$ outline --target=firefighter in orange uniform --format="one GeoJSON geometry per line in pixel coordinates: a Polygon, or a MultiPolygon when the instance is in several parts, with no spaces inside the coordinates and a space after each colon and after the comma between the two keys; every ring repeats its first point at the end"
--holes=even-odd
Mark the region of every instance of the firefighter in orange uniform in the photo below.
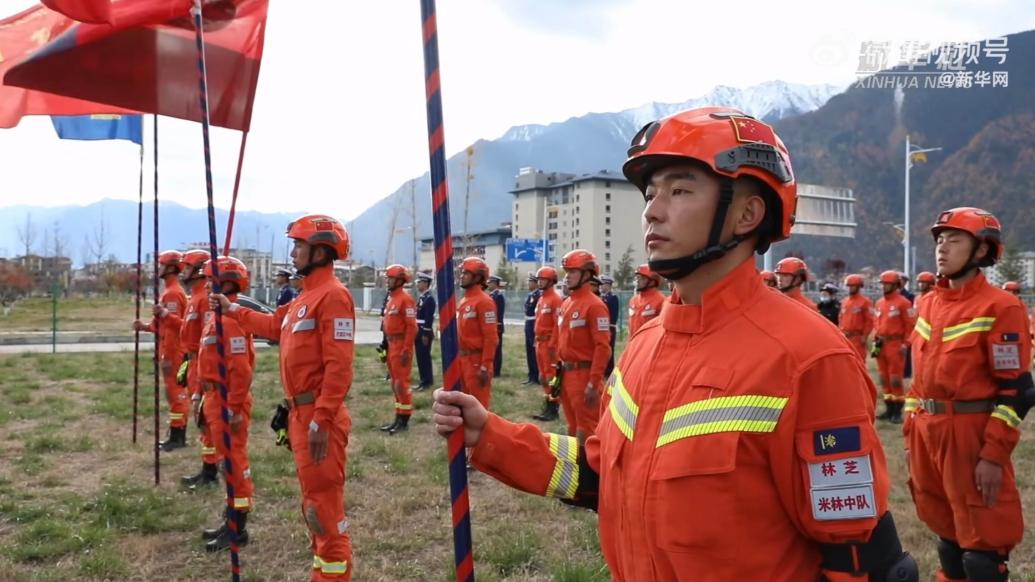
{"type": "Polygon", "coordinates": [[[775,273],[771,271],[767,270],[760,271],[760,277],[763,281],[766,286],[772,288],[776,288],[778,284],[775,273]]]}
{"type": "MultiPolygon", "coordinates": [[[[580,248],[567,253],[562,259],[562,268],[566,270],[565,281],[570,293],[561,305],[557,322],[557,355],[560,361],[560,396],[568,427],[568,433],[583,442],[594,433],[600,416],[598,403],[604,387],[604,371],[611,353],[608,309],[601,299],[593,293],[589,284],[591,279],[599,274],[599,262],[593,254],[580,248]]],[[[640,311],[646,311],[646,302],[640,311]]]]}
{"type": "Polygon", "coordinates": [[[651,270],[647,264],[642,264],[637,269],[635,274],[636,288],[636,293],[630,300],[628,309],[629,317],[629,336],[633,336],[643,324],[659,315],[666,298],[659,289],[662,277],[651,270]]]}
{"type": "Polygon", "coordinates": [[[199,429],[199,441],[201,450],[202,466],[197,474],[181,477],[181,484],[193,489],[218,483],[219,465],[222,460],[216,447],[216,441],[204,423],[203,406],[203,391],[200,381],[197,361],[202,331],[209,308],[207,285],[203,269],[210,256],[208,252],[200,249],[192,249],[183,254],[183,282],[190,286],[190,297],[186,312],[181,316],[177,314],[167,316],[179,325],[179,335],[185,359],[177,376],[178,382],[186,386],[191,402],[191,416],[199,429]]]}
{"type": "MultiPolygon", "coordinates": [[[[932,272],[924,271],[917,275],[917,281],[918,297],[922,297],[927,295],[932,292],[937,281],[936,277],[932,272]]],[[[914,303],[916,307],[916,302],[914,302],[914,303]]]]}
{"type": "MultiPolygon", "coordinates": [[[[206,550],[212,552],[230,548],[232,535],[229,524],[232,520],[236,526],[238,545],[245,545],[250,541],[246,526],[254,491],[248,456],[248,438],[253,400],[251,392],[255,357],[252,335],[244,331],[238,322],[228,317],[222,318],[223,362],[218,350],[219,341],[214,314],[208,311],[203,329],[198,361],[199,376],[205,396],[203,412],[206,425],[214,436],[219,455],[224,458],[229,457],[232,473],[225,476],[233,486],[234,496],[232,500],[227,499],[223,522],[219,527],[203,530],[202,537],[207,540],[206,550]],[[223,421],[221,411],[224,403],[220,390],[220,365],[225,365],[227,398],[225,404],[228,411],[229,423],[223,421]],[[230,432],[230,449],[226,448],[223,435],[228,428],[230,432]]],[[[220,290],[231,301],[249,289],[249,273],[247,267],[237,258],[222,256],[217,259],[220,290]]],[[[204,272],[209,281],[215,282],[212,260],[205,264],[204,272]]]]}
{"type": "Polygon", "coordinates": [[[169,409],[169,433],[167,439],[159,444],[160,449],[167,452],[186,447],[186,432],[187,414],[190,408],[186,389],[177,382],[177,375],[184,358],[179,331],[179,319],[170,315],[181,316],[187,308],[187,297],[179,280],[179,275],[183,267],[182,253],[174,250],[159,253],[158,263],[161,268],[160,275],[163,281],[164,287],[161,297],[154,307],[154,317],[147,325],[140,321],[134,321],[133,328],[139,331],[159,332],[159,345],[160,368],[166,389],[166,396],[169,409]]]}
{"type": "Polygon", "coordinates": [[[301,510],[310,534],[313,556],[311,580],[315,582],[348,582],[352,573],[352,551],[344,498],[347,444],[352,421],[344,401],[353,380],[355,328],[354,304],[350,293],[334,275],[334,261],[348,258],[349,236],[341,222],[329,216],[316,214],[303,216],[289,224],[287,234],[294,244],[291,255],[294,266],[302,277],[303,292],[291,303],[280,307],[271,315],[244,309],[220,295],[212,295],[230,318],[236,319],[247,332],[279,341],[280,373],[288,410],[288,440],[293,454],[302,496],[301,510]]]}
{"type": "Polygon", "coordinates": [[[414,299],[403,287],[412,280],[409,270],[404,265],[394,264],[386,268],[385,275],[389,296],[383,319],[383,330],[388,342],[387,362],[395,401],[395,416],[394,421],[379,428],[392,434],[408,430],[408,424],[413,408],[413,398],[411,390],[411,376],[413,360],[413,348],[417,332],[416,305],[414,299]]]}
{"type": "Polygon", "coordinates": [[[910,413],[904,426],[912,492],[918,516],[938,536],[939,582],[1006,582],[1009,577],[1007,562],[1010,550],[1020,542],[1024,531],[1021,504],[1010,455],[1020,439],[1019,426],[1035,398],[1035,388],[1029,368],[1031,349],[1025,310],[1010,294],[989,284],[980,269],[995,264],[1004,251],[999,220],[984,210],[966,207],[942,212],[931,229],[935,242],[939,282],[931,298],[922,302],[912,341],[915,374],[907,405],[910,413]]]}
{"type": "Polygon", "coordinates": [[[484,291],[491,273],[488,264],[482,259],[475,257],[467,257],[461,264],[460,286],[464,289],[464,296],[458,305],[457,310],[461,380],[464,392],[475,396],[485,408],[489,408],[491,401],[491,386],[495,353],[499,338],[497,334],[497,314],[495,301],[484,291]]]}
{"type": "Polygon", "coordinates": [[[818,306],[810,299],[803,294],[801,287],[808,279],[808,268],[804,260],[794,257],[787,257],[778,262],[775,271],[779,290],[790,298],[818,312],[818,306]]]}
{"type": "Polygon", "coordinates": [[[1014,295],[1019,297],[1021,292],[1021,288],[1020,284],[1016,281],[1007,281],[1002,284],[1002,289],[1014,295]]]}
{"type": "Polygon", "coordinates": [[[849,290],[849,294],[842,303],[839,326],[843,333],[855,349],[861,360],[865,362],[869,348],[870,336],[874,327],[874,322],[872,301],[865,295],[860,292],[865,282],[860,274],[851,274],[846,277],[844,283],[849,290]]]}
{"type": "Polygon", "coordinates": [[[555,268],[550,266],[543,266],[536,273],[537,286],[542,291],[536,307],[535,324],[535,336],[536,356],[544,398],[543,410],[532,418],[537,420],[548,421],[556,420],[559,416],[558,411],[560,399],[559,394],[555,393],[554,383],[557,373],[558,356],[557,351],[557,320],[563,300],[554,287],[558,281],[558,274],[555,268]]]}
{"type": "Polygon", "coordinates": [[[902,551],[888,505],[889,482],[883,451],[873,424],[875,389],[849,343],[831,326],[765,289],[755,269],[753,253],[789,236],[797,192],[787,152],[770,127],[733,109],[706,108],[683,112],[649,125],[634,137],[624,175],[645,194],[644,226],[651,269],[676,282],[677,293],[670,297],[661,316],[634,335],[609,380],[597,433],[583,445],[570,437],[542,433],[536,426],[514,424],[487,412],[463,394],[437,391],[434,420],[440,435],[462,426],[476,467],[510,485],[532,493],[555,496],[598,511],[601,547],[613,579],[619,582],[720,582],[758,580],[774,582],[917,581],[916,564],[902,551]]]}
{"type": "Polygon", "coordinates": [[[881,273],[879,279],[883,292],[883,297],[877,300],[875,307],[876,323],[876,338],[874,344],[885,406],[885,411],[877,418],[895,423],[901,423],[905,399],[903,380],[905,361],[905,351],[909,349],[908,338],[915,324],[915,312],[911,302],[899,292],[901,280],[897,272],[889,270],[881,273]]]}

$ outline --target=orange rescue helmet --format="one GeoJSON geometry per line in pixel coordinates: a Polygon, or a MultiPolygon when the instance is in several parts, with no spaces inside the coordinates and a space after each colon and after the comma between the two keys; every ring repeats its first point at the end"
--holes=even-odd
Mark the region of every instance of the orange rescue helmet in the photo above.
{"type": "Polygon", "coordinates": [[[920,283],[932,284],[936,284],[936,276],[931,272],[925,271],[917,274],[917,282],[920,283]]]}
{"type": "Polygon", "coordinates": [[[862,287],[865,283],[862,275],[858,274],[851,274],[845,277],[844,284],[846,286],[855,286],[862,287]]]}
{"type": "Polygon", "coordinates": [[[930,229],[932,234],[936,240],[940,233],[946,230],[958,230],[968,233],[980,242],[986,242],[989,246],[989,251],[984,258],[975,265],[979,267],[987,267],[996,263],[1002,256],[1004,249],[1001,224],[995,216],[984,210],[972,207],[959,207],[942,212],[930,229]]]}
{"type": "Polygon", "coordinates": [[[636,270],[635,274],[646,278],[654,281],[656,285],[660,285],[662,281],[662,277],[657,273],[651,270],[648,264],[640,264],[636,270]]]}
{"type": "Polygon", "coordinates": [[[770,282],[775,283],[776,281],[775,273],[771,271],[767,270],[762,270],[760,273],[760,278],[765,282],[770,282]]]}
{"type": "Polygon", "coordinates": [[[801,277],[803,282],[808,280],[808,268],[806,263],[802,259],[795,257],[786,257],[778,262],[775,269],[775,274],[786,274],[801,277]]]}
{"type": "Polygon", "coordinates": [[[336,259],[343,260],[347,258],[350,245],[349,235],[343,224],[333,217],[319,214],[304,215],[288,224],[287,233],[288,238],[300,240],[314,246],[321,245],[326,246],[334,250],[336,254],[336,259]]]}
{"type": "Polygon", "coordinates": [[[476,257],[468,257],[463,260],[461,264],[461,272],[468,272],[477,275],[481,275],[484,283],[491,275],[491,271],[487,263],[483,259],[476,257]]]}
{"type": "Polygon", "coordinates": [[[384,275],[389,278],[402,279],[404,283],[409,283],[411,280],[411,275],[408,268],[399,264],[393,264],[386,268],[384,275]]]}
{"type": "Polygon", "coordinates": [[[879,276],[879,282],[883,284],[886,283],[892,284],[901,285],[901,279],[898,272],[893,270],[887,270],[882,272],[879,276]]]}
{"type": "Polygon", "coordinates": [[[562,259],[562,267],[566,270],[577,270],[588,271],[594,276],[599,274],[599,264],[594,254],[588,251],[581,249],[577,249],[567,252],[562,259]]]}
{"type": "Polygon", "coordinates": [[[1002,289],[1017,294],[1019,294],[1021,290],[1021,285],[1016,281],[1007,281],[1002,285],[1002,289]]]}
{"type": "Polygon", "coordinates": [[[551,281],[556,284],[558,280],[558,274],[555,268],[551,266],[543,266],[537,270],[534,276],[535,279],[546,279],[551,281]]]}
{"type": "MultiPolygon", "coordinates": [[[[239,293],[245,293],[249,288],[250,281],[249,272],[245,264],[237,258],[226,256],[219,256],[215,262],[219,272],[219,282],[221,286],[231,281],[237,285],[239,293]]],[[[212,265],[213,264],[211,260],[204,264],[204,272],[205,276],[211,279],[214,277],[212,265]]]]}
{"type": "Polygon", "coordinates": [[[158,264],[164,267],[174,267],[177,273],[182,272],[185,265],[182,263],[183,257],[183,253],[175,250],[168,250],[161,252],[158,256],[158,264]]]}

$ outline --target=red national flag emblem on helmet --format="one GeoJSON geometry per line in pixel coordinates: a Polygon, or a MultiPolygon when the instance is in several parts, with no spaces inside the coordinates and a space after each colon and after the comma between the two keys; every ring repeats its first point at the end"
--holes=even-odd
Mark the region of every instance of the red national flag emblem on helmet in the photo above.
{"type": "Polygon", "coordinates": [[[737,140],[741,142],[761,142],[776,146],[776,139],[774,130],[767,124],[748,117],[732,116],[729,118],[733,127],[737,140]]]}

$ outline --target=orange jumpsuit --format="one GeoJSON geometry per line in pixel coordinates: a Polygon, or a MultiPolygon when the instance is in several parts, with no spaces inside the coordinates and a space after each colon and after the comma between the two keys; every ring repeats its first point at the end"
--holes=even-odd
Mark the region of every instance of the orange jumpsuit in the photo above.
{"type": "Polygon", "coordinates": [[[819,312],[818,305],[806,296],[804,294],[800,287],[793,287],[784,293],[786,296],[808,307],[817,312],[819,312]]]}
{"type": "Polygon", "coordinates": [[[599,417],[599,407],[596,402],[588,403],[585,395],[587,387],[592,384],[598,396],[603,392],[604,372],[611,354],[610,341],[610,318],[608,309],[601,299],[595,295],[589,285],[584,285],[573,291],[564,301],[559,312],[557,338],[558,356],[562,363],[561,400],[570,435],[581,434],[584,438],[595,433],[599,417]]]}
{"type": "Polygon", "coordinates": [[[476,397],[482,405],[488,409],[491,401],[491,386],[495,353],[498,343],[496,306],[492,298],[478,285],[474,285],[467,289],[457,308],[457,319],[460,350],[458,356],[463,391],[476,397]],[[488,379],[484,387],[479,381],[479,372],[481,367],[486,367],[488,379]]]}
{"type": "Polygon", "coordinates": [[[302,280],[303,292],[291,303],[281,306],[272,316],[241,308],[229,312],[247,332],[280,341],[280,373],[285,395],[290,408],[288,434],[292,448],[302,496],[302,511],[311,535],[313,555],[312,581],[346,581],[351,579],[352,552],[345,507],[346,450],[351,421],[344,399],[352,383],[355,333],[354,303],[349,292],[334,275],[330,265],[315,269],[302,280]],[[330,431],[326,457],[317,465],[310,456],[308,443],[311,423],[322,432],[330,431]]]}
{"type": "Polygon", "coordinates": [[[1014,379],[1029,371],[1031,348],[1025,311],[1011,294],[990,285],[980,273],[961,289],[950,289],[940,281],[932,297],[921,302],[912,343],[914,378],[907,403],[908,414],[903,428],[910,455],[910,482],[918,517],[937,535],[956,542],[965,549],[1007,552],[1020,542],[1023,532],[1022,508],[1010,456],[1020,437],[1018,416],[1011,407],[996,404],[1000,381],[1014,379]],[[980,458],[1003,467],[1002,487],[993,507],[986,507],[975,485],[974,469],[980,458]],[[958,406],[960,401],[970,401],[971,411],[944,410],[958,406]]]}
{"type": "Polygon", "coordinates": [[[159,303],[169,311],[165,318],[154,317],[147,327],[148,332],[159,331],[159,342],[160,368],[166,388],[166,396],[169,409],[169,426],[175,428],[185,427],[190,406],[186,388],[179,385],[175,379],[182,363],[184,355],[180,337],[180,320],[176,317],[184,313],[188,305],[187,297],[177,277],[170,276],[165,278],[165,286],[159,303]]]}
{"type": "Polygon", "coordinates": [[[536,310],[534,331],[537,363],[544,394],[548,400],[553,401],[552,390],[549,384],[556,377],[557,349],[557,319],[563,300],[554,287],[549,287],[543,291],[537,304],[536,310]]]}
{"type": "Polygon", "coordinates": [[[401,286],[390,292],[383,319],[383,331],[388,342],[388,368],[395,398],[395,413],[402,416],[410,416],[413,410],[411,386],[411,376],[413,360],[413,348],[417,332],[416,306],[413,298],[401,286]],[[405,364],[401,361],[403,353],[408,354],[405,364]]]}
{"type": "Polygon", "coordinates": [[[867,342],[874,327],[874,322],[872,301],[860,292],[854,295],[850,295],[843,300],[839,321],[839,326],[841,330],[855,349],[862,361],[866,362],[867,354],[867,342]]]}
{"type": "Polygon", "coordinates": [[[629,317],[629,328],[630,338],[645,323],[659,315],[665,302],[665,296],[655,287],[649,287],[648,289],[636,292],[630,300],[628,309],[629,317]]]}
{"type": "Polygon", "coordinates": [[[228,452],[222,434],[228,428],[221,415],[222,399],[219,389],[220,378],[219,367],[218,341],[214,315],[204,325],[198,358],[199,378],[205,395],[203,412],[207,429],[214,438],[218,454],[223,457],[229,456],[232,470],[228,478],[234,489],[233,508],[247,513],[252,508],[253,486],[247,449],[252,406],[253,401],[251,391],[255,357],[252,335],[244,332],[238,322],[229,317],[223,317],[223,351],[225,359],[227,391],[227,408],[232,415],[244,418],[241,426],[230,434],[230,448],[228,452]]]}
{"type": "MultiPolygon", "coordinates": [[[[205,279],[200,279],[195,281],[191,288],[191,294],[186,313],[182,318],[172,314],[168,317],[180,322],[180,339],[182,348],[189,360],[187,378],[187,391],[192,399],[203,399],[203,393],[198,370],[197,359],[203,326],[210,311],[205,279]]],[[[216,439],[207,424],[200,430],[199,440],[201,445],[202,462],[210,464],[219,464],[221,458],[216,447],[216,439]]],[[[199,414],[204,419],[203,409],[199,414]]]]}
{"type": "Polygon", "coordinates": [[[915,324],[915,312],[910,301],[897,290],[877,300],[875,308],[876,322],[876,335],[882,342],[877,360],[884,401],[897,403],[904,402],[903,376],[905,364],[903,349],[915,324]]]}
{"type": "MultiPolygon", "coordinates": [[[[820,544],[868,540],[877,521],[886,511],[889,483],[883,450],[873,425],[875,388],[847,340],[821,318],[801,317],[801,311],[787,309],[785,299],[765,289],[750,259],[705,293],[700,306],[668,302],[660,318],[632,338],[613,373],[601,405],[602,415],[597,432],[582,449],[571,437],[543,433],[533,425],[517,425],[492,414],[472,455],[474,466],[509,485],[534,494],[571,498],[582,488],[587,465],[599,475],[598,522],[602,552],[615,582],[728,582],[732,581],[811,582],[820,575],[820,544]]],[[[831,580],[864,579],[838,576],[831,580]]]]}

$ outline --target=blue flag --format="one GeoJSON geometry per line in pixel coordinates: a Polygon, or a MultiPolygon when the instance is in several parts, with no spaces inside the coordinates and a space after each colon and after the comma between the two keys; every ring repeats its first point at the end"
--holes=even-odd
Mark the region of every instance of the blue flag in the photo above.
{"type": "Polygon", "coordinates": [[[97,114],[78,116],[52,116],[52,121],[56,131],[61,139],[86,140],[100,140],[123,139],[142,145],[142,115],[97,114]]]}

